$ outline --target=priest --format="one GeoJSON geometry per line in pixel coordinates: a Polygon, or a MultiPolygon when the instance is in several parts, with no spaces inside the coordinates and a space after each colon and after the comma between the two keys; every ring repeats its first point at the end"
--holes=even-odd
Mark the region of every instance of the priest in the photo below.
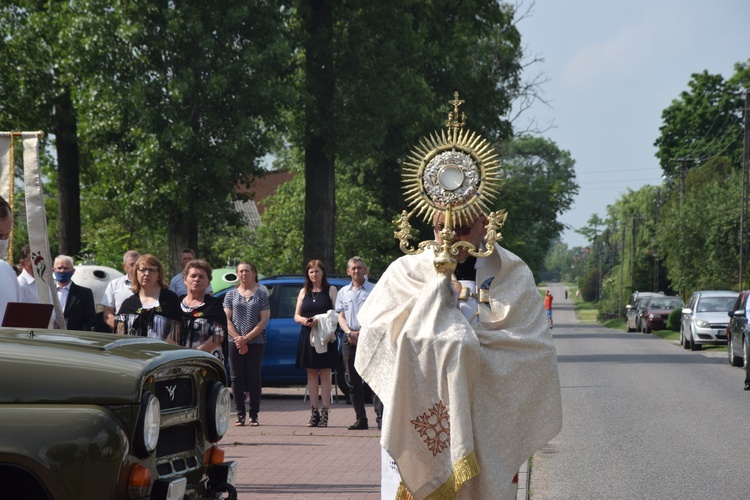
{"type": "MultiPolygon", "coordinates": [[[[436,253],[430,250],[399,258],[388,267],[359,313],[361,327],[355,368],[385,404],[381,444],[396,463],[401,479],[397,499],[418,498],[515,499],[516,487],[512,481],[520,466],[560,431],[562,418],[556,354],[541,298],[529,267],[518,257],[491,240],[494,251],[487,257],[474,258],[466,246],[459,245],[454,273],[436,272],[436,253]]],[[[448,233],[454,242],[469,242],[474,249],[483,249],[488,219],[481,213],[457,227],[444,228],[446,214],[438,211],[433,219],[436,241],[440,243],[448,233]]]]}

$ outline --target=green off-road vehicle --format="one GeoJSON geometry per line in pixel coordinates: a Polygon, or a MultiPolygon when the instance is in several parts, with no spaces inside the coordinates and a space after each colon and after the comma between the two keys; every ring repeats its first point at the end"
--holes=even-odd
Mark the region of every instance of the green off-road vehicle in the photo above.
{"type": "Polygon", "coordinates": [[[224,451],[215,445],[228,430],[230,399],[224,366],[212,355],[147,338],[83,332],[0,328],[0,497],[61,500],[106,499],[170,499],[237,498],[233,484],[237,463],[224,460],[224,451]]]}

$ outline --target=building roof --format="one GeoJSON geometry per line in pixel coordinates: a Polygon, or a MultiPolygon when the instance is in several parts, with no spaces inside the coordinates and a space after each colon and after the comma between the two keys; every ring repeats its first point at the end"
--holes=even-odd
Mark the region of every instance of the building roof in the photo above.
{"type": "Polygon", "coordinates": [[[257,228],[261,222],[261,217],[265,208],[262,202],[267,198],[275,193],[276,189],[281,185],[291,180],[293,174],[287,170],[281,170],[277,171],[268,171],[264,176],[255,178],[249,187],[244,186],[237,189],[238,193],[249,195],[250,199],[245,201],[235,201],[234,206],[235,210],[242,215],[243,219],[251,229],[257,228]]]}

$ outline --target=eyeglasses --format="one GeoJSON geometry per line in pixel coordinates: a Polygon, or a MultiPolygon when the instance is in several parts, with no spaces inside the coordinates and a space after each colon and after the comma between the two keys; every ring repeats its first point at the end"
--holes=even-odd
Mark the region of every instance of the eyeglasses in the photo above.
{"type": "Polygon", "coordinates": [[[154,268],[151,267],[147,268],[140,268],[137,270],[143,274],[157,274],[158,272],[158,268],[154,268]]]}
{"type": "MultiPolygon", "coordinates": [[[[462,226],[454,227],[453,230],[457,236],[465,236],[469,235],[472,230],[478,219],[468,226],[462,226]]],[[[443,223],[439,223],[433,226],[435,231],[439,233],[446,227],[443,223]]]]}

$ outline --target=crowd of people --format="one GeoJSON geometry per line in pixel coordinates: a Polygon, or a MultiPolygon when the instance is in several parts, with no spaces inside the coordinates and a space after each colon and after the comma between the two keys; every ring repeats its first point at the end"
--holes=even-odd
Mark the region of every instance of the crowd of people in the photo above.
{"type": "MultiPolygon", "coordinates": [[[[463,498],[515,498],[511,479],[520,464],[559,432],[561,423],[560,387],[551,334],[552,295],[541,301],[530,270],[519,258],[494,243],[494,253],[483,260],[470,256],[466,246],[457,251],[455,274],[436,276],[434,258],[429,252],[402,257],[390,265],[375,287],[367,282],[368,267],[360,256],[350,259],[346,268],[352,282],[338,290],[329,283],[324,262],[312,259],[305,268],[304,284],[297,298],[294,319],[300,326],[296,364],[307,371],[307,388],[312,404],[308,427],[328,426],[332,371],[337,365],[339,329],[343,331],[345,372],[356,419],[350,430],[368,429],[362,389],[364,379],[387,406],[375,401],[378,428],[383,428],[383,447],[397,463],[399,496],[407,491],[419,498],[460,492],[463,498]],[[458,467],[462,472],[460,481],[453,478],[458,467]],[[498,387],[514,388],[499,392],[498,387]]],[[[182,279],[172,278],[173,290],[168,287],[162,262],[153,255],[128,251],[122,259],[126,275],[110,282],[102,301],[105,323],[114,333],[151,337],[222,356],[222,341],[227,343],[238,426],[259,424],[262,359],[267,339],[265,329],[270,315],[269,294],[258,282],[258,271],[252,263],[242,262],[236,267],[240,283],[220,301],[210,294],[211,266],[189,250],[184,250],[182,279]]],[[[88,311],[94,303],[70,282],[75,271],[71,257],[60,255],[54,261],[54,276],[68,328],[90,329],[88,311]],[[85,310],[72,315],[71,306],[85,310]]],[[[487,225],[487,216],[482,215],[455,230],[456,239],[480,248],[487,225]]],[[[22,275],[6,286],[7,263],[0,260],[0,318],[8,301],[20,300],[20,284],[30,278],[22,275]]],[[[3,244],[12,229],[12,211],[0,198],[0,255],[6,254],[3,244]]],[[[444,214],[439,214],[433,222],[436,240],[440,243],[444,214]]]]}
{"type": "MultiPolygon", "coordinates": [[[[269,291],[258,280],[258,270],[252,263],[243,261],[237,265],[238,284],[221,299],[213,297],[211,288],[212,268],[208,261],[197,259],[194,250],[184,249],[181,253],[182,272],[171,278],[168,286],[164,266],[157,256],[130,250],[123,255],[122,266],[125,274],[108,282],[100,302],[102,314],[98,322],[92,289],[74,283],[75,265],[71,256],[57,255],[52,268],[57,297],[63,312],[63,322],[52,312],[49,327],[83,331],[97,330],[117,334],[150,337],[212,354],[222,362],[228,357],[236,411],[236,426],[258,426],[262,391],[261,366],[267,340],[265,328],[270,317],[269,291]]],[[[331,397],[331,373],[336,367],[338,355],[338,328],[345,333],[343,349],[347,380],[356,417],[352,430],[369,428],[364,409],[363,384],[353,365],[359,328],[356,316],[373,285],[366,282],[367,266],[361,258],[355,257],[349,263],[347,271],[353,282],[337,297],[337,288],[328,283],[324,264],[318,260],[309,261],[305,271],[305,282],[297,301],[295,320],[301,324],[296,366],[307,370],[308,389],[312,403],[312,415],[307,425],[324,427],[328,425],[329,408],[326,403],[331,397]]],[[[39,303],[30,248],[27,244],[20,252],[17,270],[4,261],[14,218],[9,204],[0,197],[0,276],[3,280],[0,295],[0,320],[8,302],[39,303]]]]}

